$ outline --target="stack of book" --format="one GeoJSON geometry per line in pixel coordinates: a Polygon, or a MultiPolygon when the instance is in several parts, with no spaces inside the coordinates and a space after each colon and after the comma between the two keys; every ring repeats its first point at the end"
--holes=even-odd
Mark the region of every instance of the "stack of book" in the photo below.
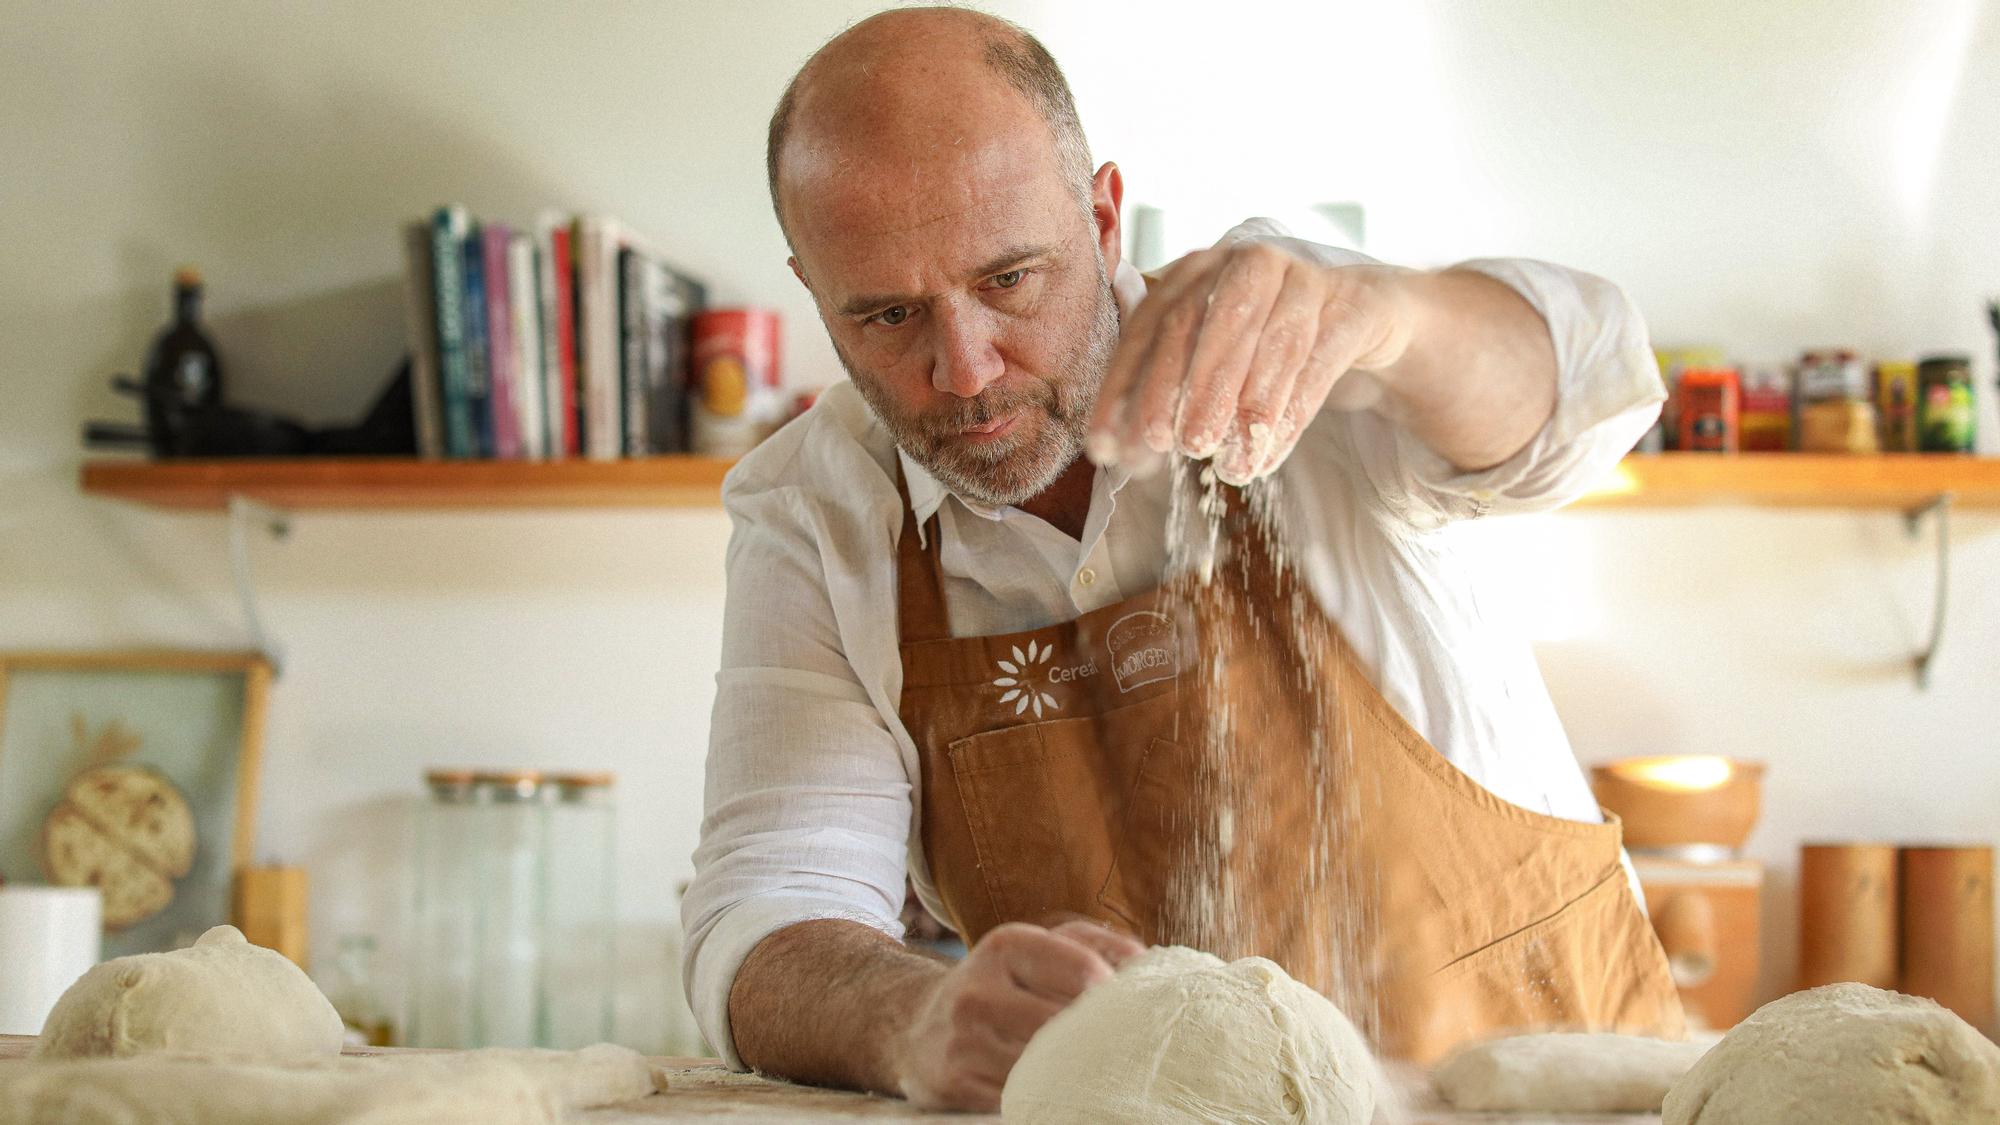
{"type": "Polygon", "coordinates": [[[602,460],[685,452],[689,449],[689,321],[705,302],[704,285],[670,266],[618,221],[600,216],[544,216],[531,231],[474,219],[460,206],[447,206],[405,227],[406,291],[412,385],[420,454],[427,458],[524,460],[581,457],[602,460]]]}

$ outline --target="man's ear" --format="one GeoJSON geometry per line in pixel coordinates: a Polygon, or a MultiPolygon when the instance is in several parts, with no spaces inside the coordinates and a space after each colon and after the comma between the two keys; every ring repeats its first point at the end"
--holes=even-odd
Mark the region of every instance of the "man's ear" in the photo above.
{"type": "Polygon", "coordinates": [[[787,263],[793,273],[802,284],[810,291],[810,284],[809,284],[795,255],[787,258],[787,263]]]}
{"type": "Polygon", "coordinates": [[[1121,260],[1122,244],[1122,219],[1121,214],[1123,190],[1122,174],[1115,163],[1107,162],[1095,172],[1092,183],[1092,215],[1098,243],[1107,271],[1114,273],[1121,260]]]}

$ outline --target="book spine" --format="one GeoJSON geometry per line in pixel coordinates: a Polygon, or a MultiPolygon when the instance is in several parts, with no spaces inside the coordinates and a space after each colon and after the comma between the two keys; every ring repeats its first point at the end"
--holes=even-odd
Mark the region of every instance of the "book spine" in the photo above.
{"type": "Polygon", "coordinates": [[[489,402],[494,438],[494,456],[503,460],[516,460],[522,457],[515,400],[518,392],[513,334],[508,252],[510,232],[504,224],[488,223],[482,229],[486,320],[491,391],[489,402]]]}
{"type": "Polygon", "coordinates": [[[544,457],[552,459],[564,457],[561,415],[561,368],[558,352],[558,332],[556,312],[556,273],[555,233],[561,224],[559,220],[544,216],[538,223],[535,240],[538,355],[542,377],[542,398],[543,415],[539,438],[544,457]]]}
{"type": "Polygon", "coordinates": [[[587,456],[594,460],[615,460],[620,456],[622,433],[619,378],[621,344],[619,326],[618,248],[614,223],[607,219],[588,215],[579,221],[577,272],[581,334],[579,344],[584,402],[583,440],[587,456]]]}
{"type": "Polygon", "coordinates": [[[492,419],[490,404],[490,374],[483,244],[479,225],[467,222],[459,247],[463,272],[464,339],[467,375],[467,399],[475,434],[473,457],[488,458],[494,454],[492,419]]]}
{"type": "Polygon", "coordinates": [[[409,351],[412,406],[419,456],[428,461],[442,458],[444,450],[443,427],[433,263],[431,259],[431,224],[427,219],[407,223],[402,231],[405,266],[404,304],[409,351]]]}
{"type": "Polygon", "coordinates": [[[465,343],[464,274],[461,251],[467,220],[462,207],[439,207],[432,219],[432,258],[441,374],[444,396],[446,452],[453,459],[477,457],[478,438],[472,409],[465,343]]]}
{"type": "Polygon", "coordinates": [[[579,412],[574,249],[574,228],[572,224],[556,228],[552,233],[552,248],[554,257],[556,360],[559,366],[558,390],[551,403],[559,403],[560,448],[562,456],[573,457],[580,455],[580,416],[579,412]]]}
{"type": "Polygon", "coordinates": [[[661,452],[688,452],[692,447],[690,431],[691,321],[705,304],[705,287],[691,277],[660,265],[651,346],[654,357],[654,382],[649,395],[649,423],[652,445],[661,452]]]}
{"type": "Polygon", "coordinates": [[[647,430],[646,392],[649,359],[648,338],[648,262],[639,251],[628,248],[620,253],[622,352],[620,381],[624,420],[623,447],[626,457],[641,457],[657,452],[649,447],[647,430]]]}
{"type": "Polygon", "coordinates": [[[545,388],[542,359],[543,345],[540,323],[539,276],[533,235],[516,232],[509,241],[508,252],[516,368],[515,393],[520,447],[524,458],[539,460],[547,456],[543,399],[545,388]]]}

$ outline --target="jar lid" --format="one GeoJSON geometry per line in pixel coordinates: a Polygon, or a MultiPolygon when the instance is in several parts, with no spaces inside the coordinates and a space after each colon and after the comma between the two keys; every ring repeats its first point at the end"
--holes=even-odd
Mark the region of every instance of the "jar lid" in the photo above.
{"type": "Polygon", "coordinates": [[[451,786],[472,784],[477,776],[470,768],[433,768],[425,772],[424,777],[427,784],[434,786],[451,786]]]}
{"type": "Polygon", "coordinates": [[[548,775],[547,781],[563,788],[590,788],[609,787],[615,784],[615,773],[607,771],[561,773],[548,775]]]}
{"type": "Polygon", "coordinates": [[[474,775],[475,785],[491,792],[496,799],[522,798],[534,798],[541,792],[544,784],[544,775],[540,770],[521,769],[513,770],[478,771],[474,775]]]}
{"type": "Polygon", "coordinates": [[[545,779],[542,771],[530,769],[518,769],[516,770],[480,770],[473,773],[472,778],[475,782],[493,784],[510,785],[539,784],[545,779]]]}

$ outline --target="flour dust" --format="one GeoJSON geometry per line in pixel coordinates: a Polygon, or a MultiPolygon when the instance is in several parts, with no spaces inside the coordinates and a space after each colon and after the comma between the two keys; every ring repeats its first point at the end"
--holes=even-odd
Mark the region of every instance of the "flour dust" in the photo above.
{"type": "Polygon", "coordinates": [[[1182,709],[1175,735],[1192,773],[1192,799],[1181,803],[1163,916],[1166,939],[1232,958],[1266,955],[1332,999],[1373,1044],[1381,1042],[1382,1014],[1378,1007],[1378,871],[1366,868],[1368,849],[1357,846],[1370,800],[1369,782],[1354,766],[1352,724],[1345,720],[1338,684],[1343,645],[1293,560],[1284,533],[1285,481],[1273,476],[1239,490],[1219,483],[1205,466],[1174,460],[1166,532],[1168,556],[1162,611],[1182,625],[1182,709]]]}

